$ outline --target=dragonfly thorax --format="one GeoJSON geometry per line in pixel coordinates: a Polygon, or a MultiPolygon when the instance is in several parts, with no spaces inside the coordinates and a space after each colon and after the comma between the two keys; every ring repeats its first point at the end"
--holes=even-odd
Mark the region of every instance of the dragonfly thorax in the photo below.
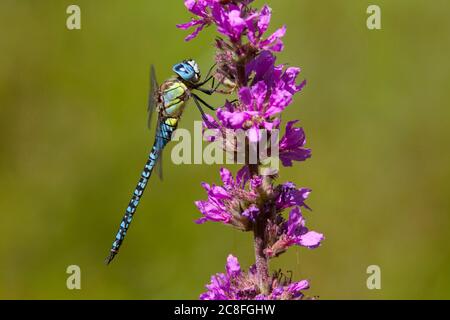
{"type": "Polygon", "coordinates": [[[172,79],[163,83],[160,88],[158,106],[161,117],[162,116],[165,118],[180,118],[184,110],[185,105],[190,96],[189,90],[187,86],[181,81],[177,79],[172,79]]]}

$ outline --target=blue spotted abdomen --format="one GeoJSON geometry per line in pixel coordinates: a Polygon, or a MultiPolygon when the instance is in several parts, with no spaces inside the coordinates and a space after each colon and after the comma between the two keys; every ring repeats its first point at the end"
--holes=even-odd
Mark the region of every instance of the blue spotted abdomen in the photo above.
{"type": "Polygon", "coordinates": [[[142,173],[131,199],[126,209],[125,215],[123,217],[114,241],[111,248],[110,254],[105,262],[110,263],[119,250],[129,228],[138,205],[145,189],[151,176],[152,172],[161,153],[164,148],[171,139],[172,135],[178,124],[178,118],[160,118],[153,147],[142,173]]]}

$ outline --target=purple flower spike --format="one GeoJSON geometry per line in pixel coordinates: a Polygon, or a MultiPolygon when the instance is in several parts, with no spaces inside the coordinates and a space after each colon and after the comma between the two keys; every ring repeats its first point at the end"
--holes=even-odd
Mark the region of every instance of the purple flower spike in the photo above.
{"type": "Polygon", "coordinates": [[[226,167],[220,170],[221,185],[202,183],[208,198],[195,203],[202,216],[196,223],[218,222],[253,234],[255,253],[255,263],[246,270],[242,268],[237,258],[232,255],[228,255],[225,272],[212,276],[206,292],[200,295],[201,300],[292,300],[307,299],[303,292],[310,288],[307,280],[294,281],[280,272],[270,273],[269,262],[295,245],[312,249],[320,247],[325,235],[308,229],[302,213],[303,208],[310,209],[305,203],[311,191],[307,188],[298,188],[291,182],[276,185],[277,170],[266,170],[266,161],[278,155],[282,165],[286,168],[311,157],[311,150],[306,147],[305,130],[296,126],[297,120],[286,122],[284,134],[278,142],[282,113],[293,103],[295,95],[303,90],[307,81],[298,81],[301,68],[277,63],[275,54],[284,50],[283,38],[287,30],[286,26],[278,27],[271,35],[268,31],[272,17],[272,9],[266,5],[259,9],[251,7],[252,0],[184,0],[185,6],[194,17],[191,21],[176,26],[184,31],[193,28],[192,33],[186,37],[186,41],[193,40],[206,26],[215,25],[219,35],[214,42],[216,48],[214,77],[219,84],[215,94],[234,94],[216,112],[215,117],[208,114],[204,115],[203,130],[209,129],[207,140],[222,143],[223,150],[237,159],[245,161],[243,166],[234,176],[226,167]],[[243,131],[246,135],[241,146],[237,141],[243,131]],[[257,150],[258,155],[247,153],[257,150]]]}

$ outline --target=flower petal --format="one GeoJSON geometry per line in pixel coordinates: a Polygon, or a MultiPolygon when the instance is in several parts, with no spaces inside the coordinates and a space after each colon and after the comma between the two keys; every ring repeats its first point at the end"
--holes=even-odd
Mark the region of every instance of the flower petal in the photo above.
{"type": "Polygon", "coordinates": [[[230,188],[234,185],[233,177],[230,171],[226,168],[222,168],[221,167],[220,172],[221,179],[225,187],[230,188]]]}
{"type": "Polygon", "coordinates": [[[241,270],[240,265],[237,258],[230,254],[227,258],[227,262],[226,267],[227,275],[231,278],[236,276],[240,274],[241,270]]]}
{"type": "Polygon", "coordinates": [[[314,231],[310,231],[300,236],[297,243],[298,244],[305,247],[312,248],[310,249],[320,246],[322,240],[323,242],[324,238],[323,234],[314,231]]]}

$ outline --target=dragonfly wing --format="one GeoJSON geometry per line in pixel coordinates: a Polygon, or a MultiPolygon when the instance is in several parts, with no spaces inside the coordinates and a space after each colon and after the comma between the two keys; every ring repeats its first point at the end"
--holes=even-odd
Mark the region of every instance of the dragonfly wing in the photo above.
{"type": "MultiPolygon", "coordinates": [[[[158,176],[161,181],[163,180],[163,153],[164,149],[163,149],[159,151],[159,155],[156,163],[155,166],[156,171],[158,176]]],[[[158,122],[156,130],[156,135],[159,135],[160,133],[160,127],[162,119],[159,116],[158,118],[158,122]]]]}
{"type": "Polygon", "coordinates": [[[163,180],[163,152],[162,150],[157,161],[156,165],[156,169],[158,176],[161,181],[163,180]]]}
{"type": "Polygon", "coordinates": [[[150,88],[148,100],[148,121],[147,123],[149,128],[151,128],[152,118],[157,106],[157,95],[159,87],[158,82],[157,84],[156,74],[155,70],[154,65],[151,65],[150,70],[150,88]]]}

